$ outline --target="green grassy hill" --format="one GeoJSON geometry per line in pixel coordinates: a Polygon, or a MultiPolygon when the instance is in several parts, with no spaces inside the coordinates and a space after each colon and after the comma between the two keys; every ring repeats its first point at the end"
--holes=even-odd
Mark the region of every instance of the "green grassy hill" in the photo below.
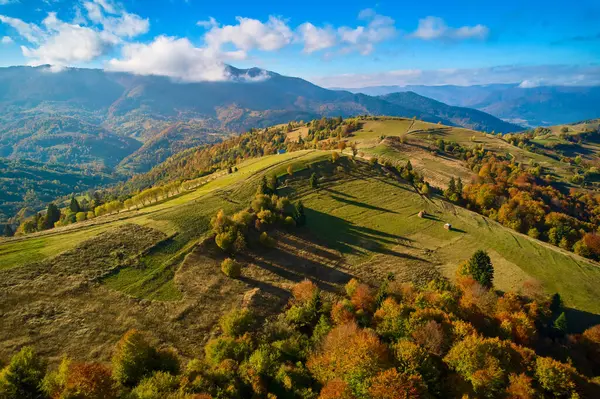
{"type": "MultiPolygon", "coordinates": [[[[410,160],[414,167],[425,176],[426,180],[437,187],[445,188],[451,177],[460,177],[467,182],[474,174],[459,158],[440,155],[437,151],[437,141],[441,139],[448,143],[454,142],[461,146],[468,148],[481,144],[485,149],[499,155],[508,157],[525,164],[539,164],[561,181],[568,183],[568,178],[576,172],[576,167],[560,161],[554,156],[532,152],[511,144],[497,136],[459,127],[452,127],[416,120],[404,118],[374,117],[366,120],[359,131],[353,132],[351,137],[344,140],[348,143],[356,143],[359,151],[367,158],[375,157],[381,160],[388,160],[394,162],[410,160]]],[[[306,137],[308,128],[300,127],[288,133],[288,137],[295,140],[299,136],[306,137]]],[[[345,153],[351,153],[348,148],[345,153]]]]}
{"type": "MultiPolygon", "coordinates": [[[[392,271],[400,280],[420,283],[440,275],[453,278],[458,263],[480,248],[489,252],[496,270],[495,287],[501,290],[519,290],[539,286],[548,293],[559,292],[571,311],[569,317],[571,329],[579,330],[593,322],[600,313],[597,291],[600,281],[600,267],[595,263],[568,252],[517,233],[474,213],[454,206],[438,198],[426,198],[379,166],[344,157],[336,163],[331,162],[331,152],[307,150],[252,159],[240,164],[237,173],[209,175],[200,187],[138,211],[129,211],[29,236],[0,240],[0,313],[4,316],[0,328],[0,355],[8,355],[24,344],[34,344],[42,353],[55,359],[66,352],[77,358],[107,360],[113,345],[124,331],[133,328],[152,332],[160,341],[172,343],[183,356],[198,356],[197,338],[208,339],[219,316],[236,304],[249,304],[265,315],[278,312],[289,296],[290,286],[308,276],[315,280],[325,291],[335,292],[352,277],[376,284],[392,271]],[[307,227],[275,232],[279,244],[267,252],[250,250],[243,254],[245,266],[241,280],[231,280],[220,273],[219,265],[224,255],[205,240],[210,234],[210,219],[220,208],[231,213],[247,207],[263,175],[279,175],[279,193],[304,202],[307,216],[307,227]],[[319,176],[319,189],[309,188],[308,176],[314,172],[319,176]],[[452,223],[453,231],[444,230],[444,223],[452,223]],[[420,210],[426,210],[428,217],[418,218],[420,210]],[[293,171],[292,177],[286,172],[290,165],[293,171]]],[[[355,137],[362,137],[365,148],[378,132],[367,124],[355,137]]],[[[386,131],[389,136],[398,127],[410,125],[413,121],[398,121],[386,131]]]]}

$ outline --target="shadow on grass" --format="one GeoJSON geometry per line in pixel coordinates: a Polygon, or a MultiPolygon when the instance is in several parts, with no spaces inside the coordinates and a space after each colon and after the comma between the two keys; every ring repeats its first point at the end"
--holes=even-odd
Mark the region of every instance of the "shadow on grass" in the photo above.
{"type": "Polygon", "coordinates": [[[342,202],[348,205],[352,205],[363,208],[385,212],[397,214],[397,212],[383,208],[367,204],[366,203],[353,200],[334,195],[331,195],[331,198],[335,199],[337,201],[342,202]]]}
{"type": "Polygon", "coordinates": [[[570,333],[581,333],[587,329],[593,326],[600,324],[600,315],[588,312],[570,308],[566,308],[564,311],[568,322],[568,329],[570,333]]]}
{"type": "Polygon", "coordinates": [[[337,250],[343,254],[350,254],[357,255],[366,254],[370,252],[389,255],[401,258],[424,261],[424,259],[395,251],[388,247],[392,245],[404,245],[403,242],[411,242],[411,240],[401,236],[384,232],[361,226],[358,226],[341,218],[317,211],[313,209],[305,208],[305,212],[308,220],[308,227],[313,235],[330,247],[337,250]]]}
{"type": "Polygon", "coordinates": [[[291,293],[284,289],[265,282],[264,282],[248,277],[243,276],[238,279],[252,287],[259,288],[260,290],[273,295],[283,300],[287,301],[291,297],[291,293]]]}

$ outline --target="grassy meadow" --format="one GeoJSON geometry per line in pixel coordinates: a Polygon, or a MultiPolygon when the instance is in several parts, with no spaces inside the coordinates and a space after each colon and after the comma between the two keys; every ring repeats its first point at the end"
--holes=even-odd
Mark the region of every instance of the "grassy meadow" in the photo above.
{"type": "MultiPolygon", "coordinates": [[[[229,174],[219,174],[194,190],[137,211],[127,211],[47,232],[0,242],[0,260],[3,289],[0,295],[0,309],[6,322],[0,329],[0,353],[6,354],[23,344],[41,345],[51,358],[67,351],[81,358],[107,359],[112,344],[129,328],[153,331],[159,340],[172,343],[186,356],[197,355],[189,337],[210,333],[220,314],[236,304],[257,302],[265,309],[265,315],[279,310],[288,297],[290,286],[308,276],[325,290],[334,293],[353,276],[377,285],[392,272],[398,280],[422,283],[438,276],[453,278],[458,264],[478,249],[488,250],[495,268],[495,288],[502,290],[518,290],[538,285],[548,293],[558,292],[571,310],[570,327],[580,330],[600,313],[597,295],[600,284],[600,266],[578,256],[517,233],[474,213],[454,206],[438,198],[427,198],[417,193],[413,187],[396,179],[379,166],[345,157],[333,164],[330,151],[307,150],[249,160],[239,165],[239,171],[229,174]],[[263,175],[278,175],[281,195],[288,195],[293,201],[302,200],[306,208],[307,227],[277,232],[277,247],[264,253],[248,252],[243,259],[245,266],[241,280],[228,279],[220,272],[219,262],[224,257],[203,241],[210,234],[210,220],[220,208],[231,214],[248,206],[263,175]],[[140,226],[149,238],[143,247],[114,245],[119,229],[131,230],[132,225],[140,226]],[[308,178],[314,172],[319,178],[318,189],[309,188],[308,178]],[[14,327],[23,323],[27,328],[16,334],[14,327]],[[97,253],[96,244],[102,248],[116,248],[97,253]],[[444,223],[452,223],[453,230],[444,229],[444,223]],[[95,264],[95,273],[84,272],[95,264]],[[417,216],[421,210],[426,211],[426,218],[417,216]],[[95,263],[82,260],[99,258],[95,263]],[[287,175],[290,165],[294,175],[287,175]]],[[[397,121],[397,129],[413,122],[397,121]]]]}

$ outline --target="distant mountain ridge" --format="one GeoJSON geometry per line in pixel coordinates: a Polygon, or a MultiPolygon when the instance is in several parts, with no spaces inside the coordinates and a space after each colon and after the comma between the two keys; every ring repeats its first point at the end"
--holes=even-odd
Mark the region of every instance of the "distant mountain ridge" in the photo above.
{"type": "Polygon", "coordinates": [[[523,87],[519,84],[499,84],[464,86],[445,85],[437,86],[412,85],[406,86],[376,86],[347,89],[352,92],[380,96],[398,92],[411,92],[440,101],[449,105],[473,108],[487,113],[504,120],[533,127],[538,126],[546,126],[569,123],[575,120],[584,120],[600,117],[600,86],[553,86],[523,87]]]}
{"type": "MultiPolygon", "coordinates": [[[[152,141],[177,124],[184,123],[194,127],[181,130],[179,135],[170,135],[170,142],[179,141],[172,149],[163,139],[160,157],[143,155],[136,158],[149,160],[126,166],[132,171],[144,171],[174,153],[177,149],[214,141],[214,134],[244,131],[253,127],[263,127],[295,120],[318,118],[322,116],[350,116],[365,114],[417,117],[424,120],[488,131],[516,131],[521,128],[484,114],[466,112],[455,118],[448,118],[445,104],[411,100],[407,103],[343,91],[327,90],[300,78],[290,77],[256,68],[240,69],[229,67],[231,81],[187,83],[175,82],[171,78],[156,76],[142,76],[98,70],[69,68],[60,72],[52,72],[46,67],[12,67],[0,69],[0,142],[2,156],[16,159],[25,158],[43,162],[65,146],[69,149],[77,144],[66,140],[64,136],[77,137],[76,129],[65,130],[58,119],[65,117],[69,126],[79,124],[81,134],[92,140],[102,134],[107,141],[115,141],[119,151],[109,151],[122,160],[139,151],[146,151],[149,147],[142,144],[152,141]],[[53,138],[44,146],[35,146],[25,156],[20,147],[49,136],[53,138]],[[31,129],[31,119],[46,129],[31,129]],[[427,104],[426,108],[420,109],[421,104],[427,104]]],[[[70,151],[62,152],[58,162],[82,164],[81,158],[70,158],[70,151]]],[[[103,166],[114,167],[121,162],[98,155],[95,159],[103,166]]],[[[98,145],[85,151],[88,156],[83,163],[92,163],[98,145]]]]}

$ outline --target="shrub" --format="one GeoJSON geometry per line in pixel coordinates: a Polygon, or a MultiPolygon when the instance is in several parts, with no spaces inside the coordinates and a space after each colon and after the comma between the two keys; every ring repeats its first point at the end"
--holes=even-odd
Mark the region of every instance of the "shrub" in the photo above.
{"type": "Polygon", "coordinates": [[[205,357],[208,362],[213,365],[217,365],[227,359],[231,359],[237,361],[241,361],[248,357],[252,351],[252,341],[249,335],[247,334],[237,338],[225,336],[210,340],[204,347],[205,357]]]}
{"type": "Polygon", "coordinates": [[[232,218],[234,222],[241,226],[246,228],[252,225],[254,221],[255,215],[245,210],[242,210],[234,214],[233,218],[232,218]]]}
{"type": "Polygon", "coordinates": [[[296,227],[296,222],[293,217],[289,216],[286,216],[284,220],[284,225],[288,226],[289,227],[296,227]]]}
{"type": "Polygon", "coordinates": [[[276,214],[274,214],[271,210],[263,209],[257,213],[257,217],[261,222],[262,224],[267,225],[271,225],[275,223],[276,219],[276,214]]]}
{"type": "Polygon", "coordinates": [[[233,259],[229,258],[226,258],[221,264],[221,269],[224,274],[228,277],[238,279],[241,275],[241,264],[233,259]]]}
{"type": "Polygon", "coordinates": [[[260,243],[264,246],[268,248],[274,248],[276,245],[276,240],[273,238],[269,236],[267,232],[262,232],[259,238],[260,243]]]}
{"type": "Polygon", "coordinates": [[[345,291],[348,297],[352,297],[354,294],[354,293],[359,285],[360,284],[358,280],[354,278],[352,278],[345,286],[345,291]]]}
{"type": "Polygon", "coordinates": [[[115,380],[125,386],[134,386],[142,380],[146,376],[156,369],[157,352],[146,340],[142,333],[135,330],[130,330],[121,338],[116,347],[115,352],[112,358],[113,372],[115,380]]]}
{"type": "Polygon", "coordinates": [[[87,218],[87,214],[84,212],[78,212],[76,215],[76,221],[79,222],[85,221],[87,218]]]}
{"type": "Polygon", "coordinates": [[[254,316],[249,309],[234,309],[222,316],[219,322],[221,328],[224,334],[228,336],[235,337],[241,336],[248,331],[255,321],[254,316]]]}
{"type": "Polygon", "coordinates": [[[0,397],[10,399],[35,399],[43,397],[42,388],[42,382],[46,368],[46,362],[36,354],[31,347],[23,347],[17,354],[13,356],[10,362],[0,373],[0,397]]]}
{"type": "Polygon", "coordinates": [[[131,392],[132,399],[161,399],[167,397],[168,394],[177,391],[179,384],[179,379],[171,374],[163,372],[156,372],[150,377],[144,379],[131,392]]]}

